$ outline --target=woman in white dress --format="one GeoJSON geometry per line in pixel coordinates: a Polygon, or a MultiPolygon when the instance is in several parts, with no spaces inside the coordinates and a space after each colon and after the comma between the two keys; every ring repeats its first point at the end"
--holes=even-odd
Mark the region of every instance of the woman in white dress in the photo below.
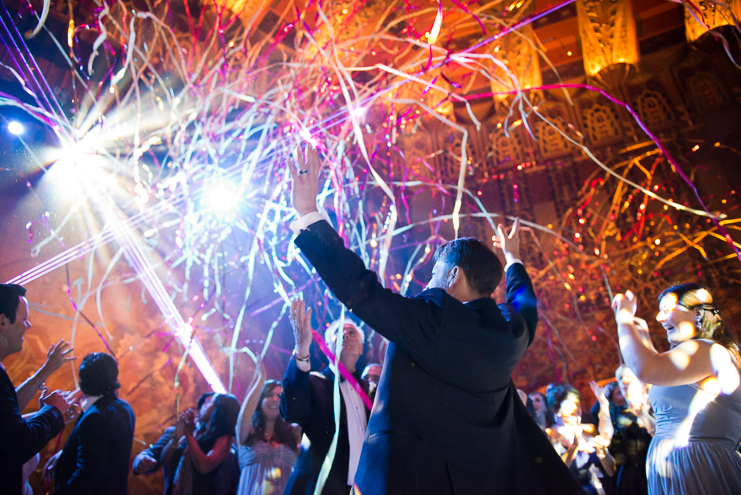
{"type": "Polygon", "coordinates": [[[241,471],[237,495],[282,495],[298,455],[298,439],[293,428],[280,417],[279,406],[282,389],[281,383],[275,380],[265,381],[266,369],[260,360],[257,379],[249,391],[242,405],[236,428],[239,464],[241,471]]]}

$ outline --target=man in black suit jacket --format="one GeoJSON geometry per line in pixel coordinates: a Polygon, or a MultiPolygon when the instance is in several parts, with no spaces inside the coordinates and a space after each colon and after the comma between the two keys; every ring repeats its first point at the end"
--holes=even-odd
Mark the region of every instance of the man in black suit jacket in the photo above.
{"type": "Polygon", "coordinates": [[[129,465],[134,433],[135,419],[134,412],[128,403],[118,397],[115,391],[121,387],[117,380],[118,370],[116,359],[106,353],[91,353],[84,358],[79,368],[80,388],[85,398],[82,404],[83,411],[64,447],[54,469],[55,495],[91,494],[126,495],[129,465]]]}
{"type": "Polygon", "coordinates": [[[502,277],[502,265],[491,249],[478,239],[458,239],[437,248],[432,277],[425,291],[413,298],[406,298],[384,288],[359,257],[345,247],[343,241],[316,210],[317,178],[322,165],[315,150],[309,149],[306,160],[298,149],[298,171],[289,166],[294,179],[294,206],[300,216],[291,226],[298,235],[295,242],[336,296],[359,317],[390,341],[355,481],[357,492],[363,495],[398,494],[402,495],[493,494],[572,494],[581,489],[523,405],[511,380],[512,371],[533,339],[537,321],[536,297],[526,271],[519,259],[518,220],[509,237],[499,225],[499,242],[507,260],[507,303],[498,306],[491,296],[502,277]]]}
{"type": "MultiPolygon", "coordinates": [[[[16,284],[0,284],[0,484],[2,493],[17,495],[23,494],[22,473],[23,465],[43,449],[50,439],[56,436],[63,428],[66,421],[70,421],[74,411],[71,398],[57,391],[41,396],[39,400],[39,411],[26,419],[22,417],[15,388],[1,362],[7,357],[22,350],[25,331],[31,327],[28,317],[28,302],[25,297],[26,289],[16,284]]],[[[33,394],[28,393],[26,401],[30,399],[33,394]]],[[[26,386],[35,386],[27,381],[26,386]]]]}
{"type": "MultiPolygon", "coordinates": [[[[291,317],[296,343],[293,357],[290,361],[282,381],[283,389],[280,405],[281,414],[287,422],[300,425],[311,445],[303,445],[296,464],[284,492],[287,495],[313,495],[324,462],[335,434],[334,393],[335,376],[328,366],[321,372],[310,372],[309,353],[312,340],[311,323],[311,310],[304,312],[304,301],[293,301],[291,317]]],[[[370,412],[365,406],[362,399],[345,379],[341,377],[340,390],[340,421],[337,445],[332,465],[321,493],[325,495],[348,495],[358,466],[365,431],[370,412]]],[[[339,360],[362,387],[363,393],[367,394],[367,384],[361,378],[361,372],[354,368],[363,348],[364,336],[361,330],[347,319],[344,325],[342,347],[339,360]]],[[[339,320],[327,329],[327,342],[333,350],[339,328],[339,320]]]]}
{"type": "MultiPolygon", "coordinates": [[[[156,443],[149,448],[141,451],[134,459],[132,469],[134,475],[150,474],[160,467],[163,469],[164,485],[163,495],[169,495],[172,488],[173,480],[177,466],[168,466],[162,464],[162,453],[169,443],[175,439],[176,431],[176,427],[172,426],[165,429],[163,433],[156,443]]],[[[198,400],[196,409],[200,416],[202,407],[207,399],[215,394],[212,392],[208,392],[201,395],[198,400]]],[[[197,417],[197,421],[200,421],[200,417],[197,417]]],[[[237,465],[237,472],[239,468],[237,465]]]]}

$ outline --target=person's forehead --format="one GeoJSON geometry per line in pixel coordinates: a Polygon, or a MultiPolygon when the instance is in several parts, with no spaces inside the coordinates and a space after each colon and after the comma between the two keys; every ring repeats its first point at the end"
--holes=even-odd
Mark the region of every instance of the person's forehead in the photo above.
{"type": "Polygon", "coordinates": [[[676,294],[671,293],[666,295],[660,300],[659,305],[660,310],[672,310],[676,308],[678,304],[678,299],[676,294]]]}
{"type": "Polygon", "coordinates": [[[17,314],[27,314],[28,312],[28,303],[27,299],[23,296],[19,296],[20,300],[20,302],[17,309],[17,314]]]}

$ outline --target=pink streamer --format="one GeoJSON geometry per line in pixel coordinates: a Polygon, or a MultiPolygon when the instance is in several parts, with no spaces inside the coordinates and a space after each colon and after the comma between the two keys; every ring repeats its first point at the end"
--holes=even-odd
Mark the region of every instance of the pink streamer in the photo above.
{"type": "Polygon", "coordinates": [[[317,331],[312,329],[312,334],[315,341],[322,351],[327,357],[332,364],[336,364],[340,373],[351,385],[361,398],[368,409],[372,409],[373,405],[368,396],[357,381],[352,375],[337,358],[333,352],[329,348],[324,340],[317,331]]]}

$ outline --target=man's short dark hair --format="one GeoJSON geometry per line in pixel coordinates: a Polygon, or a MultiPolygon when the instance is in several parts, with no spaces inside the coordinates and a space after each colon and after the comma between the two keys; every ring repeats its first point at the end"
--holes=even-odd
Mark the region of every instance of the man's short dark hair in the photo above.
{"type": "Polygon", "coordinates": [[[15,323],[17,311],[20,300],[19,298],[25,296],[26,292],[25,288],[16,284],[0,284],[0,314],[4,314],[9,319],[10,323],[15,323]]]}
{"type": "Polygon", "coordinates": [[[115,358],[105,353],[94,352],[85,356],[79,368],[79,387],[86,396],[100,396],[114,391],[121,387],[117,380],[118,374],[118,367],[115,358]]]}
{"type": "Polygon", "coordinates": [[[461,268],[466,276],[470,288],[477,293],[489,295],[495,291],[503,276],[503,265],[491,248],[481,240],[470,237],[450,241],[438,247],[434,255],[434,262],[441,261],[450,267],[457,266],[461,268]]]}

